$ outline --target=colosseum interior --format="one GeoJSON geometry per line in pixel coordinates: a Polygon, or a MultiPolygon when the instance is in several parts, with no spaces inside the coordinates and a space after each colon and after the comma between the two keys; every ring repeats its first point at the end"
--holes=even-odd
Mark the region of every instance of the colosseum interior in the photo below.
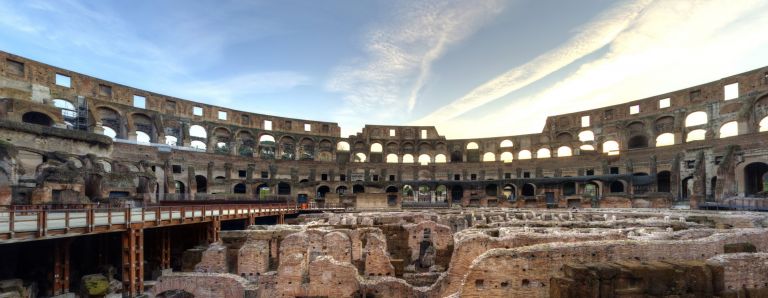
{"type": "Polygon", "coordinates": [[[598,109],[548,117],[541,133],[476,139],[447,139],[431,126],[367,125],[354,135],[342,136],[338,124],[252,113],[171,97],[110,82],[0,51],[0,297],[600,297],[768,297],[768,215],[768,159],[768,68],[756,69],[697,86],[598,109]]]}

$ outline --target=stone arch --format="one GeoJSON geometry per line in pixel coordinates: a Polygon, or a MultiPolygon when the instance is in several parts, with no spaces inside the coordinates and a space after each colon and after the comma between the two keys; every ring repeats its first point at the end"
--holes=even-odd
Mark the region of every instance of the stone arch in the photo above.
{"type": "Polygon", "coordinates": [[[501,140],[499,148],[504,148],[513,147],[514,144],[513,141],[506,139],[502,141],[501,140]]]}
{"type": "Polygon", "coordinates": [[[572,156],[572,150],[570,147],[566,146],[562,146],[557,149],[557,156],[560,157],[565,157],[572,156]]]}
{"type": "Polygon", "coordinates": [[[536,187],[534,184],[530,183],[525,183],[527,184],[524,184],[521,191],[521,195],[527,197],[532,197],[536,195],[536,187]]]}
{"type": "Polygon", "coordinates": [[[445,155],[443,154],[437,154],[435,157],[435,163],[446,163],[447,161],[447,159],[445,155]]]}
{"type": "Polygon", "coordinates": [[[243,183],[238,183],[233,186],[233,193],[238,194],[245,194],[246,192],[246,185],[243,183]]]}
{"type": "Polygon", "coordinates": [[[738,123],[735,121],[731,121],[726,123],[725,123],[720,127],[718,137],[721,138],[736,136],[738,135],[738,123]]]}
{"type": "Polygon", "coordinates": [[[354,184],[353,187],[352,192],[353,190],[353,194],[361,193],[365,193],[365,187],[363,185],[359,184],[354,184]]]}
{"type": "Polygon", "coordinates": [[[670,133],[674,132],[674,117],[670,116],[662,116],[655,120],[654,125],[654,129],[656,133],[657,134],[670,133]]]}
{"type": "Polygon", "coordinates": [[[626,188],[624,182],[620,180],[617,180],[610,183],[609,189],[611,193],[624,193],[626,188]]]}
{"type": "Polygon", "coordinates": [[[105,136],[106,134],[106,128],[110,128],[115,134],[114,138],[125,139],[126,132],[121,113],[110,107],[102,106],[97,108],[94,116],[94,120],[101,123],[102,126],[105,130],[105,136]]]}
{"type": "Polygon", "coordinates": [[[207,191],[208,182],[206,177],[201,175],[196,175],[195,178],[196,185],[196,189],[197,193],[206,193],[207,191]]]}
{"type": "Polygon", "coordinates": [[[391,153],[386,156],[386,162],[389,163],[398,163],[399,161],[399,159],[397,155],[393,153],[391,153]]]}
{"type": "Polygon", "coordinates": [[[492,162],[496,161],[496,157],[494,153],[490,152],[485,152],[483,156],[483,162],[492,162]]]}
{"type": "Polygon", "coordinates": [[[259,148],[259,155],[261,159],[270,160],[274,160],[276,152],[276,141],[273,135],[267,134],[263,134],[259,136],[258,146],[259,148]]]}
{"type": "Polygon", "coordinates": [[[659,135],[658,135],[656,139],[656,147],[659,147],[673,145],[675,144],[674,135],[675,134],[669,133],[663,133],[659,135]]]}
{"type": "Polygon", "coordinates": [[[590,130],[587,130],[580,132],[578,135],[579,140],[582,142],[594,141],[595,139],[594,133],[590,130]]]}
{"type": "Polygon", "coordinates": [[[283,160],[296,160],[296,139],[291,136],[284,136],[280,138],[279,146],[280,152],[280,158],[283,160]]]}
{"type": "Polygon", "coordinates": [[[507,200],[515,200],[516,198],[516,189],[517,187],[513,184],[507,184],[503,186],[502,193],[507,200]]]}
{"type": "Polygon", "coordinates": [[[619,146],[618,142],[611,140],[604,142],[602,148],[603,153],[616,154],[619,152],[619,146]]]}
{"type": "Polygon", "coordinates": [[[631,136],[627,142],[628,149],[636,149],[647,148],[648,146],[648,137],[643,134],[638,134],[638,135],[631,136]]]}
{"type": "Polygon", "coordinates": [[[386,145],[387,154],[388,153],[399,153],[399,147],[398,143],[394,142],[388,142],[386,145]]]}
{"type": "Polygon", "coordinates": [[[158,134],[158,130],[152,118],[147,115],[143,113],[131,113],[130,116],[133,125],[132,129],[137,135],[136,139],[138,142],[151,143],[157,143],[158,134]],[[143,133],[147,136],[140,138],[138,133],[143,133]],[[148,139],[143,138],[148,136],[148,139]]]}
{"type": "Polygon", "coordinates": [[[418,152],[421,153],[427,153],[435,150],[432,144],[425,142],[421,142],[418,146],[418,152]]]}
{"type": "Polygon", "coordinates": [[[53,126],[54,122],[52,117],[45,113],[36,111],[30,111],[22,114],[22,122],[44,126],[53,126]]]}
{"type": "Polygon", "coordinates": [[[702,125],[707,123],[708,121],[708,116],[706,112],[702,111],[697,111],[691,113],[686,116],[685,121],[685,126],[688,127],[702,125]]]}
{"type": "Polygon", "coordinates": [[[518,154],[518,159],[521,160],[531,159],[532,158],[532,154],[531,151],[527,150],[521,150],[518,154]]]}
{"type": "Polygon", "coordinates": [[[279,182],[277,186],[277,194],[280,195],[291,195],[292,190],[290,184],[286,182],[279,182]]]}
{"type": "Polygon", "coordinates": [[[551,157],[551,153],[549,149],[547,148],[542,148],[537,151],[536,159],[537,158],[549,158],[551,157]]]}
{"type": "Polygon", "coordinates": [[[300,140],[299,145],[299,159],[302,160],[314,160],[315,158],[315,142],[312,138],[305,137],[300,140]]]}
{"type": "Polygon", "coordinates": [[[513,154],[512,153],[507,151],[508,152],[502,152],[499,159],[503,162],[510,162],[514,160],[513,154]]]}
{"type": "Polygon", "coordinates": [[[366,162],[367,158],[367,157],[364,153],[360,152],[359,152],[354,155],[353,163],[354,162],[362,163],[366,162]]]}
{"type": "Polygon", "coordinates": [[[753,162],[744,167],[745,191],[745,195],[750,196],[755,194],[768,192],[768,164],[761,162],[753,162]]]}
{"type": "Polygon", "coordinates": [[[383,146],[379,143],[372,143],[370,147],[370,152],[373,153],[379,153],[383,152],[383,146]]]}
{"type": "Polygon", "coordinates": [[[758,124],[758,131],[761,132],[768,132],[768,116],[765,116],[758,124]]]}
{"type": "Polygon", "coordinates": [[[349,143],[345,141],[341,141],[337,143],[336,150],[339,151],[350,151],[351,148],[349,143]]]}
{"type": "Polygon", "coordinates": [[[432,162],[431,157],[427,154],[420,154],[418,158],[418,163],[421,165],[427,165],[431,163],[432,162]]]}
{"type": "Polygon", "coordinates": [[[409,154],[404,154],[402,158],[402,163],[414,163],[414,159],[413,155],[409,154]]]}
{"type": "Polygon", "coordinates": [[[330,187],[326,185],[322,185],[317,188],[317,197],[320,198],[325,198],[326,195],[329,191],[330,193],[330,187]]]}
{"type": "Polygon", "coordinates": [[[216,274],[183,272],[185,273],[175,273],[165,274],[158,278],[158,281],[152,289],[152,294],[156,296],[163,293],[174,293],[185,292],[190,294],[194,297],[219,297],[244,298],[249,281],[242,277],[234,274],[216,274]]]}
{"type": "Polygon", "coordinates": [[[565,144],[566,143],[570,143],[573,139],[573,135],[567,132],[560,132],[556,137],[556,141],[559,143],[565,144]]]}

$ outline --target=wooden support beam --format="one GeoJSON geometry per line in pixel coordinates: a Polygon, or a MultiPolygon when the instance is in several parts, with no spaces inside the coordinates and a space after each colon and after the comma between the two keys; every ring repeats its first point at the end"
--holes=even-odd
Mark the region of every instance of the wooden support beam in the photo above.
{"type": "Polygon", "coordinates": [[[51,273],[52,281],[52,295],[61,295],[69,292],[70,280],[69,281],[70,271],[70,245],[71,239],[65,239],[56,240],[54,244],[54,250],[53,254],[54,258],[54,262],[53,269],[51,273]]]}
{"type": "Polygon", "coordinates": [[[207,224],[207,241],[209,244],[211,243],[218,242],[220,239],[221,223],[221,218],[218,216],[213,216],[211,222],[207,224]]]}
{"type": "Polygon", "coordinates": [[[161,261],[160,263],[161,269],[171,269],[171,244],[170,233],[167,229],[163,229],[160,233],[160,242],[159,240],[160,248],[161,261]]]}
{"type": "Polygon", "coordinates": [[[129,229],[122,233],[122,242],[123,254],[122,258],[123,268],[123,274],[124,294],[126,294],[130,297],[135,297],[143,293],[144,288],[143,283],[144,270],[143,265],[144,258],[143,255],[143,229],[141,228],[130,227],[129,229]]]}

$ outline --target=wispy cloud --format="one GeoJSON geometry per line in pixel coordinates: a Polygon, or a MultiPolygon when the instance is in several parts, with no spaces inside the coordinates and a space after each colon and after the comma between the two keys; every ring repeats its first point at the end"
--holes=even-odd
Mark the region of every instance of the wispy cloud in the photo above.
{"type": "MultiPolygon", "coordinates": [[[[90,69],[104,71],[107,67],[115,77],[101,77],[108,80],[139,83],[138,87],[175,96],[217,104],[228,104],[237,99],[247,98],[252,95],[281,91],[307,83],[309,79],[306,75],[294,71],[274,70],[256,70],[236,74],[216,72],[215,65],[227,57],[227,47],[270,34],[276,27],[262,20],[232,17],[237,14],[242,14],[255,4],[244,2],[231,2],[212,12],[199,8],[192,11],[169,12],[165,16],[169,26],[152,32],[146,27],[140,27],[135,19],[131,20],[108,5],[97,2],[85,2],[72,0],[50,1],[10,1],[0,0],[0,29],[14,31],[29,35],[26,39],[32,41],[37,47],[55,52],[61,61],[66,61],[67,56],[77,60],[89,55],[88,61],[82,61],[76,70],[86,72],[90,69]],[[154,38],[161,34],[166,38],[154,38]]],[[[0,41],[0,47],[9,48],[0,41]]]]}
{"type": "Polygon", "coordinates": [[[331,91],[341,93],[346,104],[339,113],[344,116],[360,113],[374,114],[374,121],[390,119],[406,109],[410,111],[416,106],[418,94],[428,78],[432,64],[441,57],[448,47],[465,38],[502,10],[503,4],[500,0],[477,1],[400,1],[391,19],[372,27],[367,34],[364,45],[366,56],[340,66],[334,70],[327,84],[327,88],[331,91]]]}
{"type": "Polygon", "coordinates": [[[571,38],[561,46],[543,54],[528,62],[505,73],[477,87],[465,95],[414,122],[427,125],[441,120],[453,118],[526,86],[600,49],[615,39],[617,35],[628,27],[652,0],[641,0],[639,1],[624,2],[603,13],[582,28],[571,38]]]}
{"type": "Polygon", "coordinates": [[[279,71],[277,72],[266,72],[250,73],[229,77],[222,79],[188,82],[173,84],[169,89],[179,90],[179,95],[192,100],[201,99],[208,99],[209,103],[235,108],[239,108],[235,104],[239,102],[242,103],[255,96],[273,93],[283,91],[310,83],[310,78],[300,73],[287,71],[279,71]]]}
{"type": "Polygon", "coordinates": [[[576,72],[532,96],[518,99],[498,111],[479,117],[459,117],[449,121],[438,121],[438,127],[452,137],[475,137],[539,132],[543,126],[546,116],[585,110],[655,95],[713,80],[765,64],[764,50],[768,45],[768,35],[757,32],[758,28],[768,28],[768,2],[744,0],[735,5],[728,1],[660,1],[646,7],[643,12],[610,42],[607,53],[581,65],[576,72]]]}

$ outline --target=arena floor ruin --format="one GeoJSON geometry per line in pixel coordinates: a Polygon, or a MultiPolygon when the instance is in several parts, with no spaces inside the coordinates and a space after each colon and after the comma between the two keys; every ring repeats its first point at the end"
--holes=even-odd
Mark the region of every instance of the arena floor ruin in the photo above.
{"type": "Polygon", "coordinates": [[[597,109],[549,117],[541,133],[470,139],[446,139],[432,126],[367,125],[357,134],[344,137],[336,123],[259,114],[199,103],[113,83],[0,51],[0,297],[636,297],[768,297],[768,162],[768,68],[756,69],[697,86],[597,109]]]}

